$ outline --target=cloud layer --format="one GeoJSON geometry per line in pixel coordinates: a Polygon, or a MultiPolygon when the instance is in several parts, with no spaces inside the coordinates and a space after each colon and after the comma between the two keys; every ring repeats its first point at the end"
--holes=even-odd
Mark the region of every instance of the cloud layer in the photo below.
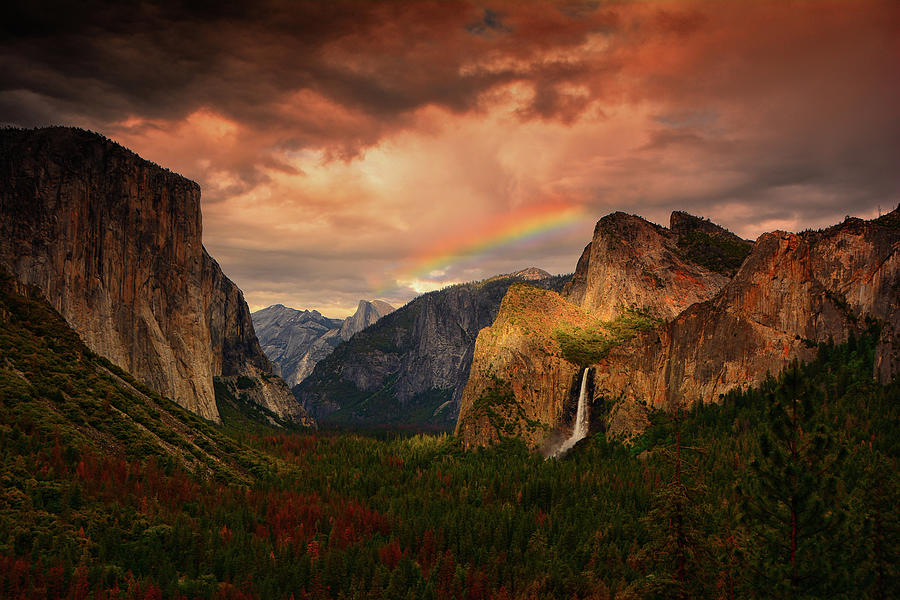
{"type": "Polygon", "coordinates": [[[707,216],[750,238],[773,228],[798,229],[828,225],[848,214],[868,216],[897,206],[900,145],[899,7],[894,1],[834,2],[577,2],[555,3],[471,2],[169,2],[7,3],[0,11],[0,123],[21,126],[67,124],[96,129],[152,160],[197,180],[203,188],[204,242],[255,308],[277,302],[340,317],[377,292],[400,304],[422,290],[535,265],[555,272],[571,272],[597,217],[622,209],[666,224],[670,210],[681,209],[707,216]],[[417,256],[493,221],[552,203],[582,207],[583,221],[537,240],[523,240],[458,258],[420,279],[403,279],[417,256]]]}

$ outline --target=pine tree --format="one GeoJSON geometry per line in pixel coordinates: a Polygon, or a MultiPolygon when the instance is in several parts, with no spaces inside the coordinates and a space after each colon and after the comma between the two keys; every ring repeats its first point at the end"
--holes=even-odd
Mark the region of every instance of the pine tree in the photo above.
{"type": "Polygon", "coordinates": [[[880,453],[869,450],[861,453],[867,467],[860,488],[861,503],[860,512],[864,523],[858,544],[864,548],[856,575],[858,581],[865,581],[871,598],[878,600],[900,597],[900,545],[897,541],[900,537],[900,518],[896,509],[900,502],[900,477],[894,465],[880,453]]]}
{"type": "Polygon", "coordinates": [[[643,519],[651,537],[635,557],[635,562],[644,575],[631,587],[630,594],[647,599],[672,599],[685,600],[712,597],[712,554],[708,545],[704,524],[709,521],[709,507],[705,500],[705,488],[694,481],[696,473],[690,472],[683,458],[684,449],[681,439],[682,409],[680,403],[674,410],[675,442],[668,454],[672,472],[670,480],[655,493],[651,509],[643,519]]]}
{"type": "Polygon", "coordinates": [[[753,460],[738,490],[742,498],[750,566],[749,577],[752,595],[765,592],[766,597],[791,599],[833,597],[840,592],[843,569],[837,556],[844,515],[837,496],[836,472],[845,451],[836,449],[832,433],[816,417],[816,407],[822,405],[822,395],[795,363],[783,376],[781,384],[768,394],[769,410],[766,426],[759,437],[759,456],[753,460]]]}

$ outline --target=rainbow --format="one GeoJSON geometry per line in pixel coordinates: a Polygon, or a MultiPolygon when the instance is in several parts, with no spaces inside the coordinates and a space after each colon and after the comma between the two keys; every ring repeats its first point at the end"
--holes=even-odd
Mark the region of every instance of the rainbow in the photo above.
{"type": "Polygon", "coordinates": [[[502,214],[476,227],[440,240],[409,259],[406,266],[399,270],[394,277],[396,281],[410,280],[427,276],[433,272],[445,268],[463,258],[476,256],[512,244],[535,242],[553,236],[570,227],[579,223],[583,212],[582,207],[570,204],[554,203],[524,207],[512,213],[502,214]]]}

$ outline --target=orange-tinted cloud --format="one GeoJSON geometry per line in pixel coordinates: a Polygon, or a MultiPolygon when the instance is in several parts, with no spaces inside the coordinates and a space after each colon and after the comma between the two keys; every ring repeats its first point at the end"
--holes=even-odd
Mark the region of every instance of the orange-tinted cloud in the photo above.
{"type": "MultiPolygon", "coordinates": [[[[148,158],[197,180],[203,186],[205,243],[255,307],[278,302],[340,316],[433,243],[529,206],[557,202],[585,207],[584,225],[533,244],[514,244],[458,261],[415,289],[506,272],[534,264],[555,272],[571,271],[596,219],[612,210],[628,210],[664,223],[673,208],[704,214],[750,238],[767,229],[817,227],[851,214],[869,215],[898,203],[897,158],[900,154],[900,82],[898,70],[900,9],[891,1],[727,2],[586,2],[542,3],[450,1],[232,2],[175,6],[160,2],[122,5],[96,1],[77,6],[11,2],[0,9],[0,123],[23,126],[62,123],[97,129],[148,158]]],[[[400,284],[388,299],[400,303],[416,292],[400,284]]]]}

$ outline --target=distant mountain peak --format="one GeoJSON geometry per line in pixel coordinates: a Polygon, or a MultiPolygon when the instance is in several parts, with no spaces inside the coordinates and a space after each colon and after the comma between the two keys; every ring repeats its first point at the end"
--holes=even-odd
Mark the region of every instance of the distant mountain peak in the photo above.
{"type": "Polygon", "coordinates": [[[532,268],[523,271],[541,281],[530,281],[514,273],[455,285],[421,295],[354,336],[316,366],[315,370],[294,389],[295,396],[313,413],[331,425],[375,426],[394,425],[417,428],[451,429],[458,413],[459,401],[468,376],[478,332],[493,323],[503,298],[510,286],[560,288],[564,278],[548,276],[546,272],[532,268]]]}
{"type": "Polygon", "coordinates": [[[348,340],[358,332],[373,324],[379,319],[395,310],[393,306],[386,302],[378,300],[371,301],[360,299],[357,310],[352,316],[347,318],[342,325],[340,335],[344,341],[348,340]]]}
{"type": "Polygon", "coordinates": [[[387,302],[382,300],[373,300],[372,304],[384,315],[394,311],[395,307],[387,302]]]}
{"type": "Polygon", "coordinates": [[[547,278],[552,276],[548,271],[532,266],[509,274],[508,277],[514,277],[526,280],[538,280],[547,278]]]}
{"type": "Polygon", "coordinates": [[[318,362],[330,354],[337,345],[394,310],[393,306],[381,300],[369,301],[361,298],[355,314],[345,319],[336,319],[323,316],[318,310],[312,309],[301,310],[276,304],[252,313],[254,326],[264,352],[273,363],[279,367],[282,376],[289,385],[295,385],[309,374],[318,362]]]}

